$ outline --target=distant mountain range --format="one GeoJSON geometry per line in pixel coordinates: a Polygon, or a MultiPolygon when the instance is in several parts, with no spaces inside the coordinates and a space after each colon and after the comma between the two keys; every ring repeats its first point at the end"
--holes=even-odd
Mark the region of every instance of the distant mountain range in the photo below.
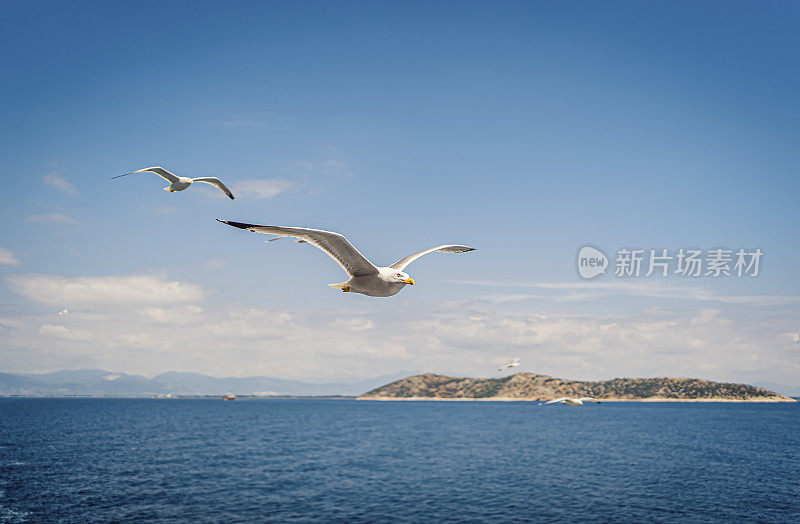
{"type": "Polygon", "coordinates": [[[487,399],[510,400],[547,400],[564,397],[579,397],[586,396],[610,400],[691,400],[782,401],[794,402],[793,399],[759,387],[744,384],[722,383],[690,378],[620,378],[603,381],[575,381],[529,373],[520,373],[506,377],[489,379],[455,377],[431,374],[416,375],[401,379],[368,392],[359,398],[380,400],[407,399],[487,399]]]}
{"type": "Polygon", "coordinates": [[[78,370],[65,370],[41,374],[0,373],[0,395],[47,396],[151,396],[170,393],[183,396],[202,395],[222,395],[229,392],[239,395],[280,396],[356,396],[387,382],[405,376],[406,372],[353,383],[315,383],[266,377],[218,378],[196,373],[166,372],[151,378],[97,369],[82,369],[78,370]]]}

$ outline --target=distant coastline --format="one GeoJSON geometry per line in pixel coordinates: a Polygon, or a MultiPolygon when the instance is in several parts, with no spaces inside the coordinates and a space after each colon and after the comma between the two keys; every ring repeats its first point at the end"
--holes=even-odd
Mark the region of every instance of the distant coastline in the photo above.
{"type": "Polygon", "coordinates": [[[543,401],[561,397],[590,396],[606,401],[695,402],[795,402],[789,395],[782,395],[771,389],[744,384],[722,383],[693,378],[619,378],[603,381],[575,381],[526,372],[495,378],[456,377],[429,373],[408,376],[408,372],[382,376],[356,383],[312,383],[258,376],[219,378],[193,373],[166,372],[151,378],[97,369],[83,369],[37,374],[0,373],[0,398],[148,398],[215,399],[231,392],[241,399],[306,399],[441,400],[543,401]]]}
{"type": "MultiPolygon", "coordinates": [[[[448,398],[426,397],[391,397],[369,396],[329,396],[325,395],[317,396],[310,395],[302,396],[257,396],[239,395],[236,400],[348,400],[371,401],[426,401],[459,402],[540,402],[545,399],[527,398],[493,397],[487,398],[448,398]]],[[[0,399],[125,399],[140,400],[144,399],[161,400],[213,400],[220,399],[221,395],[174,396],[167,398],[160,398],[150,395],[128,395],[122,396],[100,395],[0,395],[0,399]]],[[[622,399],[609,398],[599,399],[603,402],[720,402],[743,403],[749,402],[760,403],[793,402],[800,401],[800,398],[792,397],[775,398],[771,397],[760,397],[745,399],[715,398],[691,399],[681,399],[657,397],[622,399]]]]}
{"type": "MultiPolygon", "coordinates": [[[[692,399],[681,399],[658,397],[649,397],[647,398],[619,399],[609,398],[598,399],[604,402],[688,402],[702,403],[704,402],[755,403],[768,403],[797,402],[797,399],[790,397],[777,398],[771,397],[761,397],[746,399],[714,398],[692,399]]],[[[489,398],[447,398],[425,397],[394,397],[362,396],[355,399],[361,401],[407,401],[462,402],[541,402],[546,399],[526,398],[491,397],[489,398]]]]}
{"type": "MultiPolygon", "coordinates": [[[[222,394],[218,395],[175,395],[168,397],[160,397],[153,395],[0,395],[0,398],[10,399],[14,398],[25,399],[141,399],[164,400],[218,399],[222,399],[222,394]]],[[[358,398],[355,396],[331,395],[300,395],[296,396],[284,395],[266,396],[268,395],[238,395],[236,400],[247,399],[251,399],[278,400],[282,399],[293,400],[314,399],[321,400],[352,400],[358,398]]]]}
{"type": "Polygon", "coordinates": [[[407,376],[407,371],[350,382],[307,382],[300,380],[276,378],[265,376],[229,377],[216,377],[198,373],[167,371],[151,377],[101,369],[77,369],[40,373],[10,373],[0,371],[0,396],[53,397],[133,397],[168,396],[193,397],[220,396],[230,392],[239,397],[312,397],[339,396],[354,397],[390,381],[407,376]]]}
{"type": "Polygon", "coordinates": [[[485,379],[429,374],[411,376],[382,386],[360,396],[358,400],[395,401],[542,401],[563,397],[590,396],[606,402],[797,402],[796,399],[762,388],[745,384],[723,383],[691,378],[620,378],[604,381],[575,381],[530,373],[521,373],[500,378],[485,379]]]}

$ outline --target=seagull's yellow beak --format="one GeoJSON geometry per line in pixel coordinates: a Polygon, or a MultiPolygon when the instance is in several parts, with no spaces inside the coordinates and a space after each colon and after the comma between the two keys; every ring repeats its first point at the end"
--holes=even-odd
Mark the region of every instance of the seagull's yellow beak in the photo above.
{"type": "Polygon", "coordinates": [[[414,280],[411,278],[409,278],[403,281],[406,283],[412,285],[414,285],[414,280]]]}

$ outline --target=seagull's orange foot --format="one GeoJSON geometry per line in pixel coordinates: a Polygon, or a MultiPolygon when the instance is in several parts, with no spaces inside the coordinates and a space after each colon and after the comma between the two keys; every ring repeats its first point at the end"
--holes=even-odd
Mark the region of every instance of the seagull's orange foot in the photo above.
{"type": "Polygon", "coordinates": [[[343,286],[342,289],[343,292],[349,292],[351,291],[351,287],[349,286],[343,286]]]}

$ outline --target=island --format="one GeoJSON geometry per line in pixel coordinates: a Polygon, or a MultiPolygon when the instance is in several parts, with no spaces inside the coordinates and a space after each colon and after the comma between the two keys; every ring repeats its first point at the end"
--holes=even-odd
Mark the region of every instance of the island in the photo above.
{"type": "Polygon", "coordinates": [[[796,402],[796,400],[759,387],[743,384],[723,383],[693,378],[620,378],[602,381],[578,381],[531,373],[520,373],[500,378],[474,378],[456,377],[428,373],[407,377],[374,389],[360,396],[358,400],[478,400],[501,401],[539,401],[565,397],[593,397],[603,401],[662,401],[757,402],[796,402]]]}

